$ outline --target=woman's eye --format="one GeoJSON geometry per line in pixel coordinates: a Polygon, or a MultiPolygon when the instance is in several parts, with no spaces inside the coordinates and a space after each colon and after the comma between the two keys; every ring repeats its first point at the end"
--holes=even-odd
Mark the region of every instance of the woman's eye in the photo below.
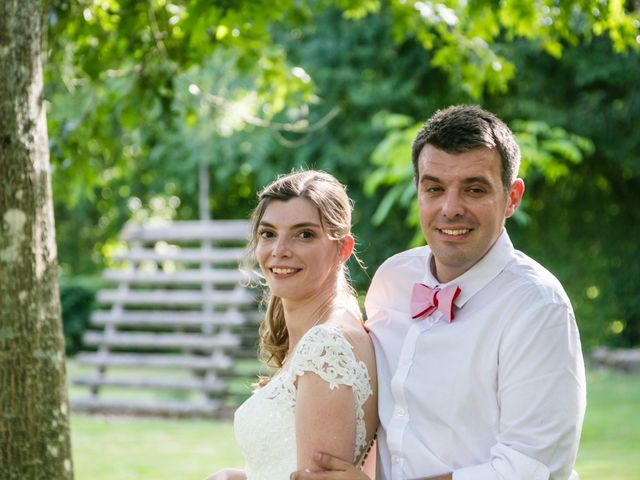
{"type": "Polygon", "coordinates": [[[298,234],[298,237],[304,239],[308,239],[314,237],[313,232],[309,231],[303,231],[298,234]]]}
{"type": "Polygon", "coordinates": [[[273,237],[273,232],[265,230],[263,231],[261,231],[258,233],[259,237],[263,238],[264,239],[273,237]]]}

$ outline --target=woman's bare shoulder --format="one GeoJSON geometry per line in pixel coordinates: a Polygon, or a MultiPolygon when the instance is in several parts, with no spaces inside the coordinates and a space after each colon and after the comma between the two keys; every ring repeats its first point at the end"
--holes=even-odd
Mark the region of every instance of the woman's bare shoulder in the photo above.
{"type": "Polygon", "coordinates": [[[355,356],[361,360],[365,360],[368,364],[373,355],[373,343],[361,320],[357,318],[351,313],[347,311],[341,311],[332,316],[330,320],[325,323],[326,326],[336,328],[353,348],[355,356]]]}

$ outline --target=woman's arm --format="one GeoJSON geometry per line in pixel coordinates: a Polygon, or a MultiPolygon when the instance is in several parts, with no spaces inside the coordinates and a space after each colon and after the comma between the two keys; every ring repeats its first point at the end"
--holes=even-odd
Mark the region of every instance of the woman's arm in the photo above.
{"type": "Polygon", "coordinates": [[[335,386],[332,390],[329,383],[316,374],[308,371],[298,377],[296,407],[296,429],[298,464],[298,469],[320,470],[320,468],[313,459],[315,452],[325,452],[352,464],[355,448],[356,422],[356,416],[353,392],[351,387],[344,385],[335,386]]]}

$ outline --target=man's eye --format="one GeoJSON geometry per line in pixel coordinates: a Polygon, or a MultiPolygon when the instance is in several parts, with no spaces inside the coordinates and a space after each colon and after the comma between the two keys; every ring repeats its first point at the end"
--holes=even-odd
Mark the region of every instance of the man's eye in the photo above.
{"type": "Polygon", "coordinates": [[[430,193],[435,193],[440,192],[442,191],[442,187],[436,186],[429,186],[425,188],[425,192],[430,193]]]}

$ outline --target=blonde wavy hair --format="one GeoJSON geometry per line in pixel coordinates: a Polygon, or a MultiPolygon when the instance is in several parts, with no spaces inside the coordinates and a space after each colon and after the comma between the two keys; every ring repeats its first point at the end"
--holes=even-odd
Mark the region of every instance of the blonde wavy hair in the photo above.
{"type": "MultiPolygon", "coordinates": [[[[351,218],[353,206],[344,186],[333,176],[325,172],[313,170],[303,170],[280,176],[258,194],[258,203],[251,216],[251,234],[245,257],[245,266],[255,270],[256,265],[255,252],[259,238],[259,225],[268,205],[274,200],[286,201],[293,198],[304,198],[310,201],[318,210],[323,228],[331,239],[339,243],[347,236],[351,234],[351,218]]],[[[284,316],[284,311],[281,298],[274,296],[265,286],[262,300],[265,311],[265,316],[259,325],[260,344],[259,349],[261,358],[266,365],[278,369],[282,367],[289,347],[289,339],[284,316]]],[[[355,292],[350,283],[347,268],[343,263],[337,270],[337,290],[328,303],[317,313],[320,320],[327,316],[335,306],[339,306],[347,309],[358,318],[362,319],[355,292]]],[[[361,262],[354,253],[355,260],[362,266],[361,262]]]]}

